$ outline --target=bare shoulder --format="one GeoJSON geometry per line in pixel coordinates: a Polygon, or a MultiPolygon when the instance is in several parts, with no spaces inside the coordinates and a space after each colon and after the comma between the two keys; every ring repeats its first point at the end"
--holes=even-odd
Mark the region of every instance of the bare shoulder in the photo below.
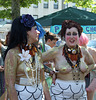
{"type": "Polygon", "coordinates": [[[96,48],[87,47],[88,50],[91,54],[91,52],[95,53],[96,52],[96,48]]]}
{"type": "Polygon", "coordinates": [[[84,57],[84,61],[87,62],[85,63],[89,65],[94,63],[94,61],[91,54],[89,52],[87,48],[81,46],[81,48],[80,46],[82,54],[84,57]]]}
{"type": "Polygon", "coordinates": [[[20,51],[18,47],[17,47],[10,49],[7,53],[7,55],[14,55],[14,56],[18,54],[19,52],[20,54],[20,51]]]}
{"type": "Polygon", "coordinates": [[[87,49],[88,48],[82,47],[84,46],[80,46],[81,51],[83,55],[85,55],[89,53],[87,49]]]}

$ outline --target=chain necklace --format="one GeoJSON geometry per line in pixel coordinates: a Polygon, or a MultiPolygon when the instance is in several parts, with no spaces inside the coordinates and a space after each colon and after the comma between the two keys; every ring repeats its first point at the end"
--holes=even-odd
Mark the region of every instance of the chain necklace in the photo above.
{"type": "Polygon", "coordinates": [[[63,48],[63,54],[65,57],[68,63],[71,67],[72,68],[73,80],[75,80],[75,81],[78,86],[78,82],[80,79],[80,66],[79,68],[81,54],[80,49],[78,46],[76,46],[78,51],[75,51],[79,53],[75,54],[77,56],[77,60],[76,63],[73,63],[69,57],[68,54],[70,52],[66,52],[68,51],[68,46],[65,44],[63,48]]]}

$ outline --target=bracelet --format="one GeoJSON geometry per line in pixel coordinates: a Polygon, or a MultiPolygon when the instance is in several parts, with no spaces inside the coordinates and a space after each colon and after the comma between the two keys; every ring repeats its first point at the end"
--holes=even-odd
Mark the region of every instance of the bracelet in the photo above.
{"type": "Polygon", "coordinates": [[[50,73],[52,70],[53,72],[53,70],[44,64],[44,68],[45,72],[50,73]]]}

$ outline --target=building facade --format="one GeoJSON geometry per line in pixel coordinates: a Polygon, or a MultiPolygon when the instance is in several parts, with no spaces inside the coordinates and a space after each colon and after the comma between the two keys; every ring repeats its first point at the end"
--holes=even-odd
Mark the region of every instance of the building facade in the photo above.
{"type": "MultiPolygon", "coordinates": [[[[75,3],[68,3],[64,4],[64,1],[66,0],[59,0],[56,2],[53,1],[55,0],[48,0],[48,2],[43,0],[40,1],[42,2],[37,4],[39,5],[31,4],[32,5],[28,8],[21,8],[20,11],[20,15],[25,14],[30,14],[36,19],[42,17],[46,15],[48,15],[55,12],[59,11],[68,7],[72,7],[77,8],[75,5],[75,3]]],[[[8,30],[10,30],[10,25],[6,25],[8,26],[5,26],[1,28],[0,27],[0,31],[1,35],[0,33],[0,38],[3,38],[4,40],[6,33],[7,35],[8,30]]],[[[79,7],[78,8],[80,9],[89,11],[91,10],[87,8],[87,9],[79,7]]],[[[4,9],[2,8],[0,8],[0,9],[4,9]]],[[[5,21],[7,20],[8,21],[6,18],[5,21]]]]}
{"type": "MultiPolygon", "coordinates": [[[[48,2],[43,0],[40,1],[42,2],[37,4],[39,5],[31,4],[32,5],[28,8],[21,8],[20,12],[21,16],[23,14],[30,14],[36,19],[42,17],[46,15],[48,15],[55,12],[59,11],[68,7],[72,7],[77,8],[75,5],[75,3],[68,3],[64,4],[64,0],[59,0],[56,2],[53,1],[55,0],[48,0],[48,2]]],[[[90,9],[86,8],[88,9],[84,8],[78,7],[80,9],[90,11],[90,9]]]]}
{"type": "Polygon", "coordinates": [[[40,1],[42,2],[37,4],[39,5],[32,4],[29,8],[21,8],[21,12],[20,10],[21,16],[23,14],[27,14],[27,13],[32,15],[35,19],[42,17],[45,15],[46,15],[56,12],[60,10],[62,10],[62,0],[58,0],[58,2],[55,2],[51,0],[50,2],[50,0],[47,2],[46,2],[43,0],[40,1]]]}

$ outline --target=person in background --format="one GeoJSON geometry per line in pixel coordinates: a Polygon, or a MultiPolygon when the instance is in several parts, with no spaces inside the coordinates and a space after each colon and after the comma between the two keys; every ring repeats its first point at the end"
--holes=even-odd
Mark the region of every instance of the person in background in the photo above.
{"type": "Polygon", "coordinates": [[[47,51],[52,48],[56,46],[56,41],[57,43],[58,39],[54,33],[48,31],[47,33],[46,31],[45,38],[45,51],[47,51]]]}
{"type": "Polygon", "coordinates": [[[0,100],[7,100],[7,92],[5,84],[4,70],[4,55],[8,45],[9,39],[10,31],[9,31],[6,36],[5,40],[1,41],[3,40],[1,38],[0,45],[0,52],[1,50],[0,57],[0,65],[1,63],[0,69],[1,73],[0,71],[0,100]]]}
{"type": "Polygon", "coordinates": [[[10,32],[9,30],[6,36],[5,45],[6,46],[8,46],[9,42],[10,37],[9,39],[10,36],[10,32]]]}
{"type": "MultiPolygon", "coordinates": [[[[94,48],[87,47],[87,45],[89,41],[89,40],[86,34],[82,33],[79,39],[79,45],[84,47],[87,48],[87,49],[92,56],[94,60],[94,61],[96,65],[96,49],[94,48]]],[[[96,78],[95,74],[96,76],[96,70],[93,70],[89,73],[91,74],[89,74],[85,77],[86,81],[86,87],[87,89],[90,84],[90,81],[91,83],[94,78],[95,76],[96,78]]],[[[95,91],[95,89],[92,91],[87,91],[88,100],[93,100],[94,95],[95,91]]],[[[95,86],[94,89],[96,87],[95,84],[96,86],[96,80],[94,86],[95,86]]]]}
{"type": "Polygon", "coordinates": [[[1,43],[1,39],[0,42],[0,98],[5,91],[5,84],[4,71],[4,53],[6,49],[6,47],[1,43]]]}
{"type": "MultiPolygon", "coordinates": [[[[53,35],[53,33],[48,31],[47,33],[46,31],[45,38],[45,52],[56,46],[56,41],[57,43],[58,39],[54,33],[53,35]]],[[[50,73],[46,72],[46,69],[45,72],[45,76],[49,89],[52,83],[52,76],[51,78],[50,73]]],[[[50,67],[51,70],[52,68],[51,73],[51,74],[55,73],[52,71],[54,71],[54,63],[51,61],[47,62],[44,63],[45,68],[47,66],[50,67]],[[45,66],[45,65],[46,65],[46,66],[45,66]],[[52,72],[53,72],[53,73],[52,73],[52,72]]]]}
{"type": "Polygon", "coordinates": [[[10,35],[9,40],[8,47],[5,53],[5,79],[8,95],[9,100],[43,100],[45,95],[45,99],[47,100],[51,100],[48,87],[46,81],[45,82],[44,70],[44,66],[43,66],[41,57],[42,55],[41,53],[35,44],[38,40],[40,32],[37,29],[37,25],[34,19],[31,15],[27,14],[26,14],[14,19],[12,23],[10,35]]]}
{"type": "Polygon", "coordinates": [[[45,51],[42,55],[42,59],[44,63],[45,62],[53,60],[55,65],[56,75],[57,77],[55,82],[56,83],[51,85],[50,90],[51,100],[83,100],[87,100],[87,96],[85,86],[85,77],[94,67],[94,61],[92,57],[87,50],[88,49],[82,48],[78,45],[79,43],[79,38],[83,30],[81,26],[78,23],[71,20],[65,20],[62,25],[61,32],[61,38],[64,37],[66,42],[65,44],[58,47],[55,47],[46,52],[45,51]]]}

